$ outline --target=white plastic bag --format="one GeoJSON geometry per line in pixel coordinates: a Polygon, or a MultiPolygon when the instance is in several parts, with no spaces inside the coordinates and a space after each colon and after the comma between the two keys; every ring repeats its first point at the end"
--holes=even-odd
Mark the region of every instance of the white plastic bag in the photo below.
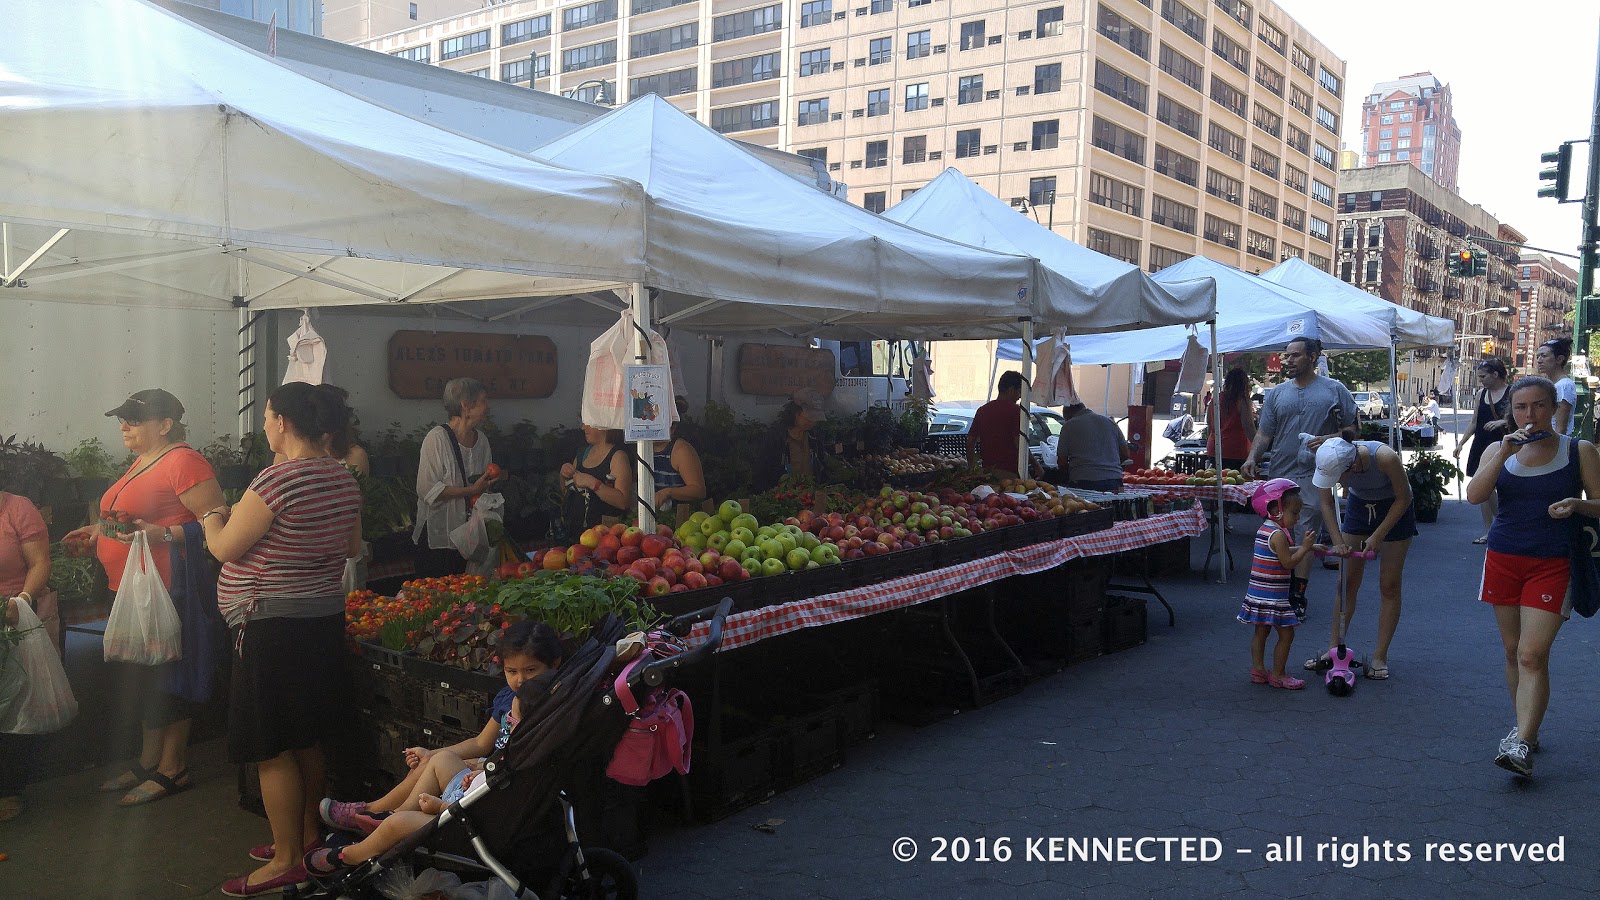
{"type": "Polygon", "coordinates": [[[361,555],[353,558],[347,558],[342,578],[342,588],[345,594],[365,589],[368,578],[369,562],[371,555],[371,544],[363,541],[361,555]]]}
{"type": "Polygon", "coordinates": [[[449,537],[452,544],[469,564],[481,564],[489,560],[494,548],[488,537],[487,524],[490,520],[503,522],[504,502],[503,494],[489,492],[480,495],[473,505],[466,521],[450,532],[449,537]]]}
{"type": "Polygon", "coordinates": [[[1197,336],[1191,333],[1181,360],[1180,370],[1174,390],[1178,392],[1198,395],[1203,391],[1207,374],[1208,352],[1199,342],[1197,336]]]}
{"type": "MultiPolygon", "coordinates": [[[[639,363],[637,348],[640,330],[631,311],[623,311],[619,317],[619,321],[592,343],[586,369],[581,412],[581,424],[610,429],[624,429],[628,421],[628,398],[624,380],[626,366],[639,363]]],[[[650,357],[645,363],[669,366],[669,380],[672,376],[666,340],[658,333],[644,328],[649,343],[650,357]]],[[[668,411],[669,422],[677,420],[675,405],[671,400],[679,389],[674,380],[668,393],[668,401],[662,405],[668,411]]]]}
{"type": "Polygon", "coordinates": [[[15,628],[25,636],[3,656],[5,669],[15,668],[22,673],[20,690],[7,702],[0,706],[0,732],[23,734],[43,734],[61,730],[77,715],[77,705],[59,656],[44,627],[27,602],[19,599],[17,603],[18,621],[15,628]]]}
{"type": "Polygon", "coordinates": [[[154,666],[182,658],[181,623],[153,559],[143,530],[135,532],[123,576],[108,619],[104,636],[104,659],[108,662],[124,662],[154,666]]]}

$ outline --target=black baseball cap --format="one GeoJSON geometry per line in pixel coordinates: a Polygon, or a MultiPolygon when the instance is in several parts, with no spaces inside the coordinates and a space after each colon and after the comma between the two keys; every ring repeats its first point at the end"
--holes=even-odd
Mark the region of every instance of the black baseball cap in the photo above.
{"type": "Polygon", "coordinates": [[[142,422],[154,419],[170,418],[176,421],[181,420],[185,409],[173,394],[161,389],[147,389],[132,394],[117,407],[105,413],[106,417],[118,417],[133,422],[142,422]]]}

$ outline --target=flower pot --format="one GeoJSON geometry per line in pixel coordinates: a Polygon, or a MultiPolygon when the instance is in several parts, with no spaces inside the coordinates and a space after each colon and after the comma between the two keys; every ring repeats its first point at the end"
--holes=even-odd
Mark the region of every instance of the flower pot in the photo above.
{"type": "Polygon", "coordinates": [[[1415,508],[1415,518],[1418,523],[1436,523],[1438,518],[1439,506],[1427,506],[1417,505],[1415,508]]]}

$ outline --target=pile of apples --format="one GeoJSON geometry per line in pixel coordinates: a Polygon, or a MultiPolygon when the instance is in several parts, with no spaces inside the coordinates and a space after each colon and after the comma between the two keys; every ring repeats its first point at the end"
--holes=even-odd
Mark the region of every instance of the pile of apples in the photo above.
{"type": "Polygon", "coordinates": [[[700,551],[702,562],[709,557],[724,562],[733,560],[751,576],[766,576],[836,564],[842,557],[840,546],[798,526],[798,520],[791,519],[782,524],[762,525],[755,516],[744,511],[738,502],[729,500],[721,504],[716,514],[697,512],[675,531],[675,536],[685,547],[700,551]]]}
{"type": "Polygon", "coordinates": [[[724,559],[720,554],[699,554],[679,544],[669,526],[661,525],[654,534],[636,527],[618,524],[609,526],[599,525],[582,532],[577,543],[566,548],[553,548],[537,556],[539,568],[550,571],[569,570],[577,574],[587,574],[602,571],[616,577],[630,577],[640,582],[642,593],[652,596],[685,592],[747,579],[751,576],[737,561],[724,559]]]}
{"type": "Polygon", "coordinates": [[[1206,469],[1191,475],[1171,471],[1159,468],[1131,470],[1124,475],[1124,483],[1129,484],[1167,486],[1193,486],[1216,485],[1220,479],[1223,484],[1236,485],[1244,483],[1246,479],[1235,469],[1206,469]]]}

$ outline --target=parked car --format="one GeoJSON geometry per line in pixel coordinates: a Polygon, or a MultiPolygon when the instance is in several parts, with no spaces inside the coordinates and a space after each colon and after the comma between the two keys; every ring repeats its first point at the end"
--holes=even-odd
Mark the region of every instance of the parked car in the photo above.
{"type": "MultiPolygon", "coordinates": [[[[964,452],[966,436],[970,430],[976,408],[958,408],[943,407],[929,410],[929,444],[943,452],[956,452],[955,444],[960,444],[960,452],[964,452]]],[[[1060,434],[1064,422],[1058,412],[1049,408],[1035,406],[1031,408],[1028,435],[1030,453],[1042,464],[1042,446],[1049,437],[1060,434]]]]}
{"type": "Polygon", "coordinates": [[[1388,406],[1386,398],[1382,392],[1372,391],[1356,391],[1352,393],[1359,413],[1363,418],[1370,419],[1385,418],[1388,414],[1388,406]]]}

